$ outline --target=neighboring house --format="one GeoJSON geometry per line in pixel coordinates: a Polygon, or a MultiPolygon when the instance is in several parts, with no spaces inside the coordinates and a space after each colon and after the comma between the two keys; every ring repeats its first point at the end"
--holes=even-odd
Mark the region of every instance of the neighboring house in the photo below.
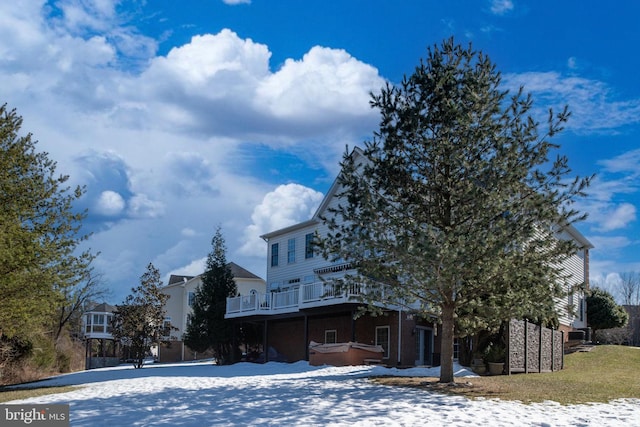
{"type": "Polygon", "coordinates": [[[117,345],[111,333],[112,329],[111,323],[115,307],[104,303],[95,306],[84,314],[83,319],[83,333],[85,341],[85,347],[86,369],[90,369],[111,366],[117,366],[121,360],[117,355],[117,345]]]}
{"type": "Polygon", "coordinates": [[[640,305],[623,305],[623,307],[627,312],[629,314],[629,318],[627,327],[628,331],[628,336],[627,345],[633,346],[640,347],[640,305]]]}
{"type": "MultiPolygon", "coordinates": [[[[268,243],[267,272],[267,292],[254,295],[243,293],[238,297],[228,299],[226,318],[241,324],[252,324],[262,328],[263,348],[273,349],[289,361],[309,360],[309,343],[356,343],[378,345],[383,348],[382,363],[393,366],[439,365],[440,345],[438,330],[433,319],[425,319],[396,307],[386,307],[384,315],[375,317],[368,314],[353,318],[361,305],[354,299],[366,289],[355,287],[345,290],[337,289],[328,279],[338,278],[354,268],[349,262],[330,262],[315,253],[311,243],[315,232],[325,236],[327,229],[320,218],[328,208],[337,204],[338,185],[336,180],[311,219],[261,236],[268,243]]],[[[559,237],[575,240],[581,249],[565,264],[572,276],[572,285],[588,283],[589,249],[593,247],[573,226],[564,227],[559,237]]],[[[565,300],[556,301],[562,330],[569,331],[586,327],[586,310],[583,291],[578,291],[565,300]]],[[[458,356],[457,344],[453,356],[458,356]]]]}
{"type": "MultiPolygon", "coordinates": [[[[201,276],[187,276],[171,275],[168,285],[161,289],[163,293],[170,296],[165,306],[166,314],[165,322],[176,329],[167,329],[167,334],[165,338],[169,344],[162,346],[159,352],[159,362],[171,362],[210,357],[210,354],[196,354],[183,344],[183,340],[196,291],[201,284],[201,276]]],[[[230,262],[229,264],[239,295],[251,295],[264,294],[266,290],[266,284],[263,279],[234,263],[230,262]]]]}

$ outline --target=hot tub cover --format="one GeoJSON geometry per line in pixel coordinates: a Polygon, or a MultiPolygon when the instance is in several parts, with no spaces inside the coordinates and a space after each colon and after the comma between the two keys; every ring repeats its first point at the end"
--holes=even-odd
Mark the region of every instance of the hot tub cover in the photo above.
{"type": "Polygon", "coordinates": [[[310,341],[309,349],[313,350],[319,353],[340,353],[347,352],[351,349],[358,349],[376,353],[384,353],[384,349],[380,346],[366,344],[354,342],[337,343],[327,344],[323,344],[310,341]]]}

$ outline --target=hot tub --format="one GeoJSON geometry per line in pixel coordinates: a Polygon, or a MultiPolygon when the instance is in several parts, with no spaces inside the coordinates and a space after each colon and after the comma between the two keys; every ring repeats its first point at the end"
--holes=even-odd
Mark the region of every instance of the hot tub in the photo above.
{"type": "Polygon", "coordinates": [[[355,365],[376,364],[381,363],[384,352],[383,348],[379,346],[364,344],[353,342],[326,344],[317,343],[312,341],[309,346],[309,364],[313,366],[325,365],[342,366],[355,365]]]}

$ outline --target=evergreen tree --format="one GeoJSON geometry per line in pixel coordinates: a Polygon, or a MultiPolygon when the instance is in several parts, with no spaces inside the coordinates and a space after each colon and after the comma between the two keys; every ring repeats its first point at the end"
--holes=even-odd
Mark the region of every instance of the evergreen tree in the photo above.
{"type": "Polygon", "coordinates": [[[592,330],[592,341],[597,342],[597,330],[623,327],[627,324],[629,317],[627,312],[619,305],[615,301],[614,297],[608,292],[599,288],[594,288],[586,298],[587,312],[587,321],[592,330]]]}
{"type": "Polygon", "coordinates": [[[497,330],[502,322],[511,318],[548,319],[554,317],[553,298],[561,295],[567,274],[561,267],[562,261],[577,251],[572,241],[556,239],[556,233],[563,227],[585,217],[570,206],[589,184],[589,179],[565,180],[570,171],[567,158],[559,155],[550,162],[550,156],[557,147],[547,139],[559,131],[569,115],[566,108],[556,116],[550,111],[547,132],[541,136],[538,123],[529,115],[533,100],[521,90],[509,98],[507,92],[500,89],[501,77],[494,64],[482,53],[457,45],[450,39],[428,51],[428,56],[400,86],[387,85],[370,103],[381,112],[380,128],[362,150],[344,154],[337,196],[341,201],[323,218],[329,233],[317,242],[325,258],[350,260],[357,268],[358,274],[346,276],[343,281],[363,283],[379,291],[369,292],[364,301],[373,313],[380,310],[376,302],[405,305],[427,319],[434,315],[442,325],[440,382],[453,382],[453,345],[456,332],[462,337],[483,329],[497,330]]]}
{"type": "Polygon", "coordinates": [[[231,323],[224,318],[226,311],[226,298],[237,295],[237,288],[230,268],[226,260],[226,249],[225,242],[219,226],[212,240],[212,252],[208,254],[205,272],[201,276],[202,283],[196,290],[192,308],[193,311],[184,337],[185,344],[195,351],[202,352],[212,349],[219,364],[230,363],[232,350],[232,330],[231,323]]]}
{"type": "Polygon", "coordinates": [[[45,323],[50,322],[57,307],[64,303],[64,290],[76,284],[84,274],[93,257],[88,251],[76,254],[77,247],[87,236],[80,234],[81,222],[87,214],[74,212],[73,203],[84,194],[84,188],[67,186],[68,176],[64,175],[56,176],[56,163],[48,158],[48,152],[36,152],[36,143],[30,134],[21,135],[22,118],[17,115],[15,110],[8,110],[6,104],[0,107],[0,207],[0,293],[2,300],[0,307],[0,340],[9,340],[18,335],[41,328],[45,323]]]}
{"type": "Polygon", "coordinates": [[[123,345],[129,347],[134,360],[134,368],[141,368],[145,357],[149,354],[152,344],[159,344],[165,330],[165,305],[169,296],[161,292],[162,283],[160,279],[160,272],[150,263],[147,267],[147,271],[141,276],[140,285],[132,290],[132,294],[128,295],[123,304],[117,305],[113,315],[112,336],[123,345]]]}

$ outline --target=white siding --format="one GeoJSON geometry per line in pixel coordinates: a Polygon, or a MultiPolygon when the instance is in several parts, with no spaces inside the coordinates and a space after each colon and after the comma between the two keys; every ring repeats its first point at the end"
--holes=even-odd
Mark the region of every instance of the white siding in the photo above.
{"type": "MultiPolygon", "coordinates": [[[[171,332],[171,335],[176,337],[178,340],[182,340],[182,336],[186,330],[187,322],[187,316],[193,311],[189,305],[189,292],[195,293],[197,288],[202,283],[200,275],[185,282],[163,287],[162,292],[170,296],[165,307],[166,311],[166,316],[171,318],[171,325],[179,329],[171,332]]],[[[233,277],[239,294],[246,295],[250,294],[253,289],[258,293],[266,293],[266,283],[261,279],[237,278],[233,277]]]]}
{"type": "Polygon", "coordinates": [[[310,233],[315,233],[318,227],[315,225],[310,225],[306,227],[301,228],[273,237],[269,241],[269,252],[268,256],[269,262],[267,270],[267,289],[271,290],[277,287],[283,289],[305,283],[305,279],[313,275],[314,269],[328,264],[323,260],[321,256],[315,253],[312,258],[305,258],[305,245],[306,235],[310,233]],[[289,263],[287,259],[287,246],[290,238],[295,238],[296,243],[295,248],[295,262],[289,263]],[[271,266],[271,256],[272,244],[279,244],[279,261],[277,266],[271,266]]]}
{"type": "Polygon", "coordinates": [[[166,315],[165,316],[170,318],[172,326],[179,329],[171,331],[171,335],[179,339],[180,339],[184,327],[182,323],[184,283],[180,283],[169,286],[162,289],[163,293],[169,296],[165,306],[166,315]]]}
{"type": "MultiPolygon", "coordinates": [[[[316,213],[314,219],[282,230],[268,234],[267,275],[267,291],[290,288],[309,281],[308,278],[312,277],[317,280],[313,271],[333,264],[316,254],[310,259],[305,259],[305,234],[317,232],[324,237],[327,233],[328,229],[319,218],[320,215],[327,214],[328,208],[337,206],[339,199],[333,196],[341,192],[335,183],[321,204],[320,212],[316,213]],[[288,241],[292,238],[296,238],[296,249],[295,262],[289,263],[287,258],[288,241]],[[278,244],[278,266],[271,266],[272,249],[273,244],[278,244]]],[[[577,328],[586,327],[586,313],[581,316],[580,309],[585,306],[579,302],[584,299],[583,292],[576,292],[573,296],[555,300],[560,324],[577,328]],[[568,305],[572,305],[575,315],[569,315],[568,305]]],[[[583,249],[566,261],[563,266],[566,272],[571,275],[567,291],[574,286],[585,282],[588,274],[585,259],[586,250],[583,249]]],[[[558,234],[558,238],[565,239],[572,239],[580,245],[591,247],[590,243],[572,226],[567,226],[558,234]]],[[[344,274],[344,272],[338,272],[335,276],[344,274]]]]}
{"type": "MultiPolygon", "coordinates": [[[[556,303],[560,323],[564,325],[576,328],[581,328],[586,327],[586,315],[580,313],[580,309],[585,307],[579,303],[584,297],[584,293],[580,291],[576,291],[573,295],[566,297],[561,300],[557,298],[556,303]],[[569,315],[569,306],[572,306],[573,315],[569,315]]],[[[569,282],[565,290],[569,291],[575,286],[583,284],[586,280],[585,265],[585,250],[581,250],[563,263],[565,273],[572,275],[567,282],[569,282]]]]}
{"type": "MultiPolygon", "coordinates": [[[[277,232],[269,238],[268,247],[267,286],[267,290],[283,289],[295,286],[301,284],[319,280],[314,270],[332,265],[332,263],[324,259],[321,254],[315,253],[312,258],[305,258],[305,236],[310,233],[314,233],[318,232],[320,236],[326,236],[329,228],[319,219],[316,221],[310,221],[307,225],[290,229],[286,229],[280,234],[277,232]],[[292,238],[296,238],[296,248],[295,263],[287,263],[287,253],[288,241],[292,238]],[[279,261],[277,266],[271,266],[272,245],[277,243],[279,246],[279,261]]],[[[328,207],[334,207],[338,204],[339,200],[331,195],[325,197],[332,197],[328,202],[328,207]]]]}

